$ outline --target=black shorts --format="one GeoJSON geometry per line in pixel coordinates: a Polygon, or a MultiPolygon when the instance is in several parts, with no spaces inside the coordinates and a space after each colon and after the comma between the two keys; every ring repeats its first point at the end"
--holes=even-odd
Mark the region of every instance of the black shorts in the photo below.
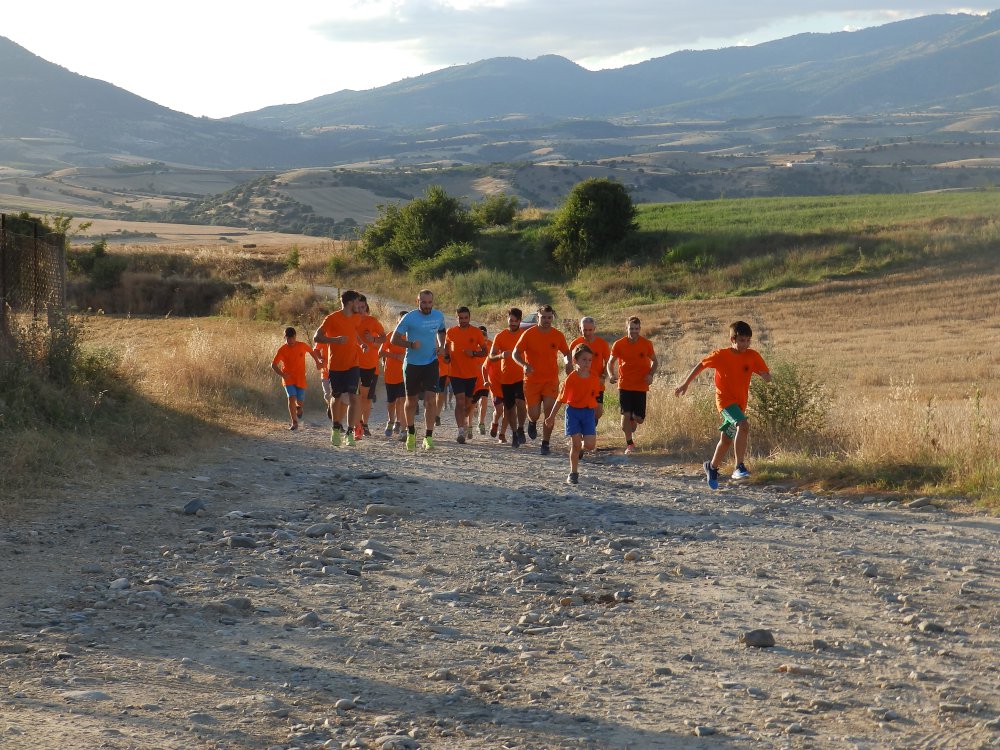
{"type": "Polygon", "coordinates": [[[514,383],[501,385],[503,396],[503,400],[505,408],[514,408],[515,402],[519,400],[523,402],[525,399],[522,380],[514,383]]]}
{"type": "Polygon", "coordinates": [[[630,413],[637,418],[644,419],[646,415],[647,394],[645,391],[619,390],[620,405],[622,414],[630,413]]]}
{"type": "Polygon", "coordinates": [[[441,375],[438,380],[437,387],[437,392],[442,393],[446,393],[448,388],[449,381],[450,379],[448,375],[441,375]]]}
{"type": "Polygon", "coordinates": [[[429,392],[439,392],[439,386],[438,363],[436,359],[426,365],[407,364],[404,368],[405,395],[412,396],[429,392]]]}
{"type": "Polygon", "coordinates": [[[493,405],[495,410],[505,407],[504,398],[501,395],[500,397],[494,396],[493,399],[493,405]]]}
{"type": "Polygon", "coordinates": [[[596,402],[601,405],[603,405],[604,399],[604,392],[603,390],[597,395],[596,400],[596,402]]]}
{"type": "Polygon", "coordinates": [[[357,394],[360,381],[360,368],[356,366],[339,372],[331,370],[329,380],[333,398],[338,398],[345,393],[352,394],[357,394]]]}
{"type": "Polygon", "coordinates": [[[483,398],[489,396],[489,389],[481,389],[474,392],[472,397],[473,403],[477,403],[483,398]]]}
{"type": "Polygon", "coordinates": [[[376,368],[362,368],[360,371],[360,385],[366,388],[372,389],[376,386],[378,379],[376,368]]]}
{"type": "Polygon", "coordinates": [[[453,376],[449,378],[452,392],[457,395],[463,395],[467,398],[472,398],[475,388],[476,378],[457,378],[453,376]]]}
{"type": "Polygon", "coordinates": [[[388,403],[392,403],[398,399],[405,397],[405,387],[403,382],[390,384],[386,382],[385,385],[386,398],[388,403]]]}

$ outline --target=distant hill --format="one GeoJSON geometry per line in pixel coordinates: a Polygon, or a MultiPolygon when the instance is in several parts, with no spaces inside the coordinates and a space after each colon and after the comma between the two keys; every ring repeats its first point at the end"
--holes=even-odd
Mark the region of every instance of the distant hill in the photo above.
{"type": "Polygon", "coordinates": [[[441,70],[367,91],[342,91],[299,104],[275,106],[221,120],[193,117],[162,106],[102,81],[85,77],[48,62],[0,36],[0,165],[18,174],[46,172],[69,166],[102,167],[121,162],[156,162],[200,168],[274,170],[332,165],[411,164],[518,162],[546,159],[593,160],[631,152],[620,145],[624,139],[641,135],[644,126],[683,120],[713,122],[793,116],[865,116],[874,113],[1000,110],[1000,10],[985,16],[935,15],[850,33],[804,34],[751,47],[681,52],[614,70],[590,71],[553,54],[530,60],[502,57],[441,70]]]}
{"type": "Polygon", "coordinates": [[[618,69],[591,72],[559,56],[548,55],[532,60],[496,58],[441,70],[367,91],[341,91],[298,104],[274,106],[228,118],[232,121],[261,127],[311,129],[347,124],[402,128],[496,120],[516,114],[531,122],[535,118],[610,118],[642,122],[665,116],[725,119],[779,115],[862,114],[873,112],[925,110],[930,107],[969,109],[1000,106],[1000,10],[985,16],[959,14],[929,16],[854,32],[803,34],[751,47],[681,52],[618,69]]]}

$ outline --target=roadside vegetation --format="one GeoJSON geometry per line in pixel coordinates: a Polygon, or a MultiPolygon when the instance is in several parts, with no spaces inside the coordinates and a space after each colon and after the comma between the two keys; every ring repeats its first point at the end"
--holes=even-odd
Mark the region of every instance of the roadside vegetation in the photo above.
{"type": "MultiPolygon", "coordinates": [[[[445,312],[466,303],[494,331],[506,307],[553,303],[566,333],[581,314],[596,317],[600,333],[611,341],[622,335],[626,314],[639,314],[662,359],[661,376],[654,382],[650,420],[637,435],[641,450],[661,450],[673,461],[695,467],[706,457],[717,429],[710,375],[702,375],[683,400],[673,397],[674,384],[710,350],[725,345],[728,322],[744,318],[755,328],[754,344],[771,364],[776,382],[755,385],[751,405],[755,481],[901,498],[921,494],[970,499],[1000,509],[1000,461],[995,450],[1000,383],[1000,362],[992,345],[1000,302],[1000,190],[919,195],[732,200],[636,206],[632,227],[620,238],[603,246],[577,271],[557,260],[556,214],[520,209],[509,223],[471,220],[472,232],[456,243],[442,233],[431,251],[399,263],[373,257],[363,240],[309,248],[199,249],[175,252],[140,246],[101,252],[126,259],[119,284],[102,291],[121,301],[129,274],[231,284],[233,290],[198,314],[220,316],[189,321],[111,318],[80,305],[86,339],[125,352],[125,379],[154,404],[217,426],[280,412],[265,370],[282,325],[293,324],[310,331],[335,304],[326,293],[352,287],[409,305],[419,286],[431,286],[445,312]],[[170,378],[129,359],[135,337],[188,325],[192,336],[171,336],[159,349],[172,365],[170,378]],[[216,356],[191,356],[196,340],[216,356]],[[101,332],[110,326],[118,333],[109,341],[101,332]]],[[[613,395],[610,391],[600,444],[619,443],[613,395]]],[[[81,262],[76,283],[98,285],[81,262]]],[[[443,194],[424,196],[472,214],[443,194]]],[[[386,219],[396,219],[401,209],[386,210],[386,219]]],[[[397,306],[379,309],[390,320],[397,306]]],[[[148,314],[179,314],[158,308],[148,314]]]]}

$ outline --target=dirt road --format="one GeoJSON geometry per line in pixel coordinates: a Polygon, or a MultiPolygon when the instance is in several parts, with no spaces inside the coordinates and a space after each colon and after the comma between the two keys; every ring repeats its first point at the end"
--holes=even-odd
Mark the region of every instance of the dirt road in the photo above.
{"type": "Polygon", "coordinates": [[[76,489],[49,512],[15,521],[0,533],[0,747],[7,748],[446,748],[990,748],[1000,746],[999,521],[927,508],[911,509],[727,483],[712,493],[700,476],[670,469],[649,456],[600,455],[583,463],[579,487],[565,485],[565,454],[543,458],[529,445],[517,450],[480,438],[457,446],[453,427],[439,429],[436,451],[411,455],[379,434],[352,448],[331,449],[324,417],[308,416],[304,430],[237,437],[180,465],[88,490],[76,489]],[[755,628],[770,631],[776,645],[762,649],[739,641],[755,628]]]}

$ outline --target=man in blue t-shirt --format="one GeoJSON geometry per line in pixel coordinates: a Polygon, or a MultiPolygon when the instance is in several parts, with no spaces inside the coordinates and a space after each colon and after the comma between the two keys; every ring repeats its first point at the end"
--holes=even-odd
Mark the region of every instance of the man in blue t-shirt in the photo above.
{"type": "Polygon", "coordinates": [[[433,309],[433,292],[425,289],[418,293],[418,309],[408,312],[401,318],[392,334],[391,342],[407,349],[404,360],[405,410],[407,425],[407,451],[414,451],[416,446],[415,427],[414,423],[420,395],[424,395],[426,431],[422,447],[427,451],[433,448],[432,436],[436,413],[436,393],[438,389],[438,351],[444,347],[446,330],[443,312],[433,309]]]}

